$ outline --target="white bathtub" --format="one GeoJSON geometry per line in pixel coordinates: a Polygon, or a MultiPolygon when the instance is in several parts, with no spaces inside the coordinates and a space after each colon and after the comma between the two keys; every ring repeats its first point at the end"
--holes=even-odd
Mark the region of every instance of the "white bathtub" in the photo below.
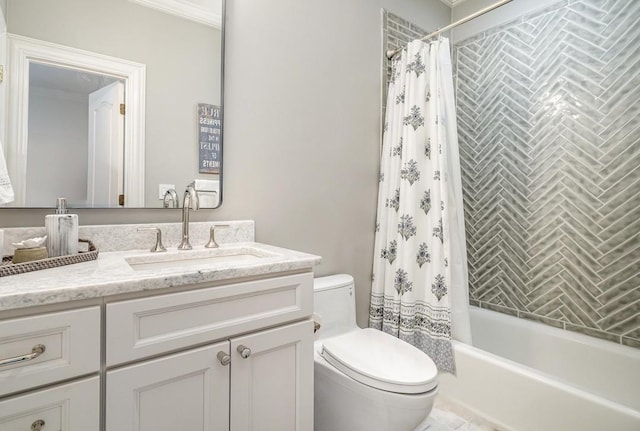
{"type": "Polygon", "coordinates": [[[519,431],[640,431],[640,350],[488,310],[471,307],[473,346],[455,342],[455,351],[458,375],[440,374],[440,393],[443,398],[453,400],[493,422],[501,429],[519,431]]]}

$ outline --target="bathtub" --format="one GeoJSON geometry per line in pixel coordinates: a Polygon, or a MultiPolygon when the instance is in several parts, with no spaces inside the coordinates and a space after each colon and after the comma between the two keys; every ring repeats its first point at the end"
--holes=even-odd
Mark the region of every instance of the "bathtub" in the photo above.
{"type": "Polygon", "coordinates": [[[473,346],[454,341],[457,370],[457,377],[444,373],[440,375],[440,396],[458,403],[495,424],[499,429],[521,431],[640,431],[640,350],[488,310],[471,307],[471,318],[473,346]]]}

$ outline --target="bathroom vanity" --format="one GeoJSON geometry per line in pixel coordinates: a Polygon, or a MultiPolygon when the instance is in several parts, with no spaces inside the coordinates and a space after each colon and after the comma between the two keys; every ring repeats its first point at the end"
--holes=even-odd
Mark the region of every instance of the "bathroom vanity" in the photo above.
{"type": "Polygon", "coordinates": [[[3,431],[34,430],[187,430],[191,431],[250,430],[304,431],[313,429],[313,267],[320,257],[247,241],[221,244],[220,248],[209,250],[194,246],[193,251],[156,253],[133,250],[101,252],[97,260],[53,269],[0,278],[0,361],[16,360],[0,366],[0,427],[3,431]]]}

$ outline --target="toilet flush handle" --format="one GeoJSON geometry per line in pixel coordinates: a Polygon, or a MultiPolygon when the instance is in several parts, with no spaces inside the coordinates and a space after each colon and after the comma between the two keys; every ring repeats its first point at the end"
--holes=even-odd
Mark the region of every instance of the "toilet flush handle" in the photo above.
{"type": "Polygon", "coordinates": [[[245,359],[249,357],[251,354],[252,353],[250,349],[243,345],[239,345],[237,348],[237,352],[239,353],[241,357],[245,359]]]}

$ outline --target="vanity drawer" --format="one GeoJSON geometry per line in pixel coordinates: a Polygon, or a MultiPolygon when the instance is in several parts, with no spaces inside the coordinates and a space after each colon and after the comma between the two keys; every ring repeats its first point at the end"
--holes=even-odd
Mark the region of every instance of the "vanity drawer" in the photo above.
{"type": "Polygon", "coordinates": [[[298,320],[311,315],[313,307],[313,273],[301,274],[219,286],[108,304],[106,312],[106,364],[110,366],[172,351],[275,325],[298,320]]]}
{"type": "Polygon", "coordinates": [[[98,371],[100,367],[100,311],[98,306],[89,308],[0,321],[0,375],[0,396],[98,371]],[[38,354],[38,346],[42,346],[43,352],[38,354]]]}
{"type": "Polygon", "coordinates": [[[98,430],[100,421],[100,404],[99,400],[100,388],[99,377],[95,376],[84,380],[49,388],[0,401],[0,430],[4,431],[53,430],[59,431],[98,430]]]}

